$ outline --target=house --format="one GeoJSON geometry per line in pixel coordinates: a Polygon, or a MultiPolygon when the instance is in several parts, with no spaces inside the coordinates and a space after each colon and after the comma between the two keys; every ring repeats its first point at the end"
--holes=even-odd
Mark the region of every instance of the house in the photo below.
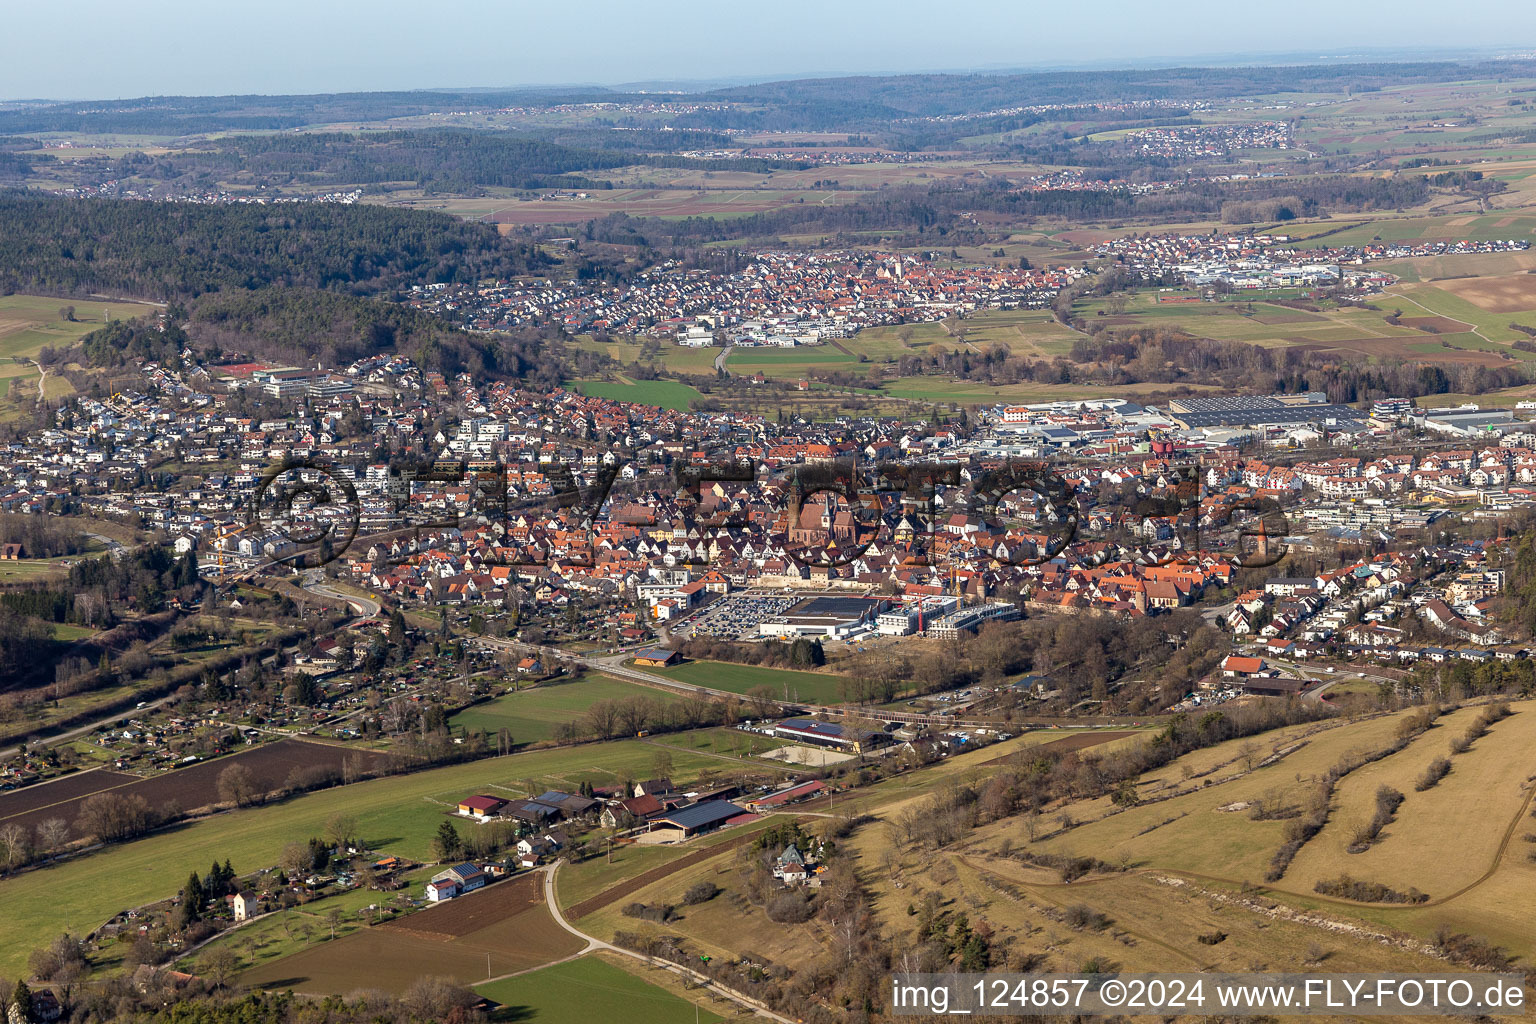
{"type": "Polygon", "coordinates": [[[485,795],[474,795],[465,798],[458,803],[457,812],[461,815],[483,821],[496,817],[508,803],[507,800],[485,795]]]}
{"type": "Polygon", "coordinates": [[[232,900],[233,919],[237,922],[245,921],[262,912],[259,898],[255,892],[248,890],[243,890],[235,894],[232,900]]]}
{"type": "Polygon", "coordinates": [[[24,557],[23,546],[19,543],[7,543],[0,546],[0,560],[19,560],[24,557]]]}
{"type": "Polygon", "coordinates": [[[1222,662],[1223,675],[1228,678],[1253,676],[1265,671],[1265,662],[1262,658],[1234,655],[1229,655],[1222,662]]]}
{"type": "Polygon", "coordinates": [[[626,818],[643,821],[654,815],[662,813],[666,807],[654,796],[644,795],[621,800],[605,808],[600,816],[600,821],[603,826],[609,828],[619,827],[626,818]]]}
{"type": "Polygon", "coordinates": [[[454,898],[460,894],[459,884],[453,879],[444,877],[445,878],[435,878],[426,884],[426,897],[429,902],[441,902],[454,898]]]}
{"type": "Polygon", "coordinates": [[[32,993],[31,1006],[31,1019],[46,1024],[51,1024],[61,1018],[63,1011],[63,1007],[51,989],[43,988],[32,993]]]}
{"type": "Polygon", "coordinates": [[[427,897],[429,901],[440,902],[485,886],[488,880],[486,873],[476,865],[466,862],[435,875],[427,885],[427,897]]]}
{"type": "Polygon", "coordinates": [[[773,876],[788,885],[799,885],[804,883],[810,875],[804,857],[795,845],[789,844],[775,861],[772,871],[773,876]]]}
{"type": "Polygon", "coordinates": [[[542,673],[543,669],[542,663],[539,658],[533,656],[529,656],[521,659],[517,664],[516,669],[519,674],[537,675],[542,673]]]}

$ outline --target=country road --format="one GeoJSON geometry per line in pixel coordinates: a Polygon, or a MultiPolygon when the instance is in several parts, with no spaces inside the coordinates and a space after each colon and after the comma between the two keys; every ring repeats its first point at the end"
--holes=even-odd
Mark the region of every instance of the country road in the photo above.
{"type": "Polygon", "coordinates": [[[710,991],[764,1018],[783,1024],[796,1024],[790,1018],[773,1012],[755,1001],[682,965],[654,958],[604,941],[580,931],[564,917],[555,895],[555,880],[558,869],[564,863],[563,859],[539,870],[544,873],[543,884],[544,897],[551,916],[562,929],[585,942],[586,946],[576,956],[602,950],[636,959],[650,966],[662,968],[710,991]]]}
{"type": "Polygon", "coordinates": [[[728,346],[714,359],[714,369],[718,372],[722,372],[729,375],[729,371],[726,368],[726,363],[735,346],[728,346]]]}

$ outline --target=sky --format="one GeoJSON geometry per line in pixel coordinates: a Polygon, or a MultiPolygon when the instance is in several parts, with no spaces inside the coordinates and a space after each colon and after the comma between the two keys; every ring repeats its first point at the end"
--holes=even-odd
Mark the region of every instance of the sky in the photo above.
{"type": "Polygon", "coordinates": [[[11,41],[0,64],[0,98],[113,99],[153,95],[266,94],[758,78],[1126,63],[1166,63],[1173,59],[1285,53],[1325,57],[1367,56],[1383,48],[1536,48],[1536,4],[1496,0],[1459,0],[1451,17],[1440,0],[1397,0],[1389,5],[1292,0],[1281,8],[1222,0],[1099,0],[1093,3],[1032,0],[701,0],[548,2],[463,0],[266,0],[253,4],[221,0],[72,0],[67,4],[3,0],[0,19],[11,41]]]}

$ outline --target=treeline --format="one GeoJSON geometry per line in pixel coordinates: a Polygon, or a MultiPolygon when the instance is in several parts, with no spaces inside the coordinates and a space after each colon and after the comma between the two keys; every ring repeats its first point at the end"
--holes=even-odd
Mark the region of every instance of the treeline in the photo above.
{"type": "Polygon", "coordinates": [[[1282,393],[1325,392],[1331,402],[1350,403],[1391,396],[1417,397],[1456,392],[1479,393],[1528,383],[1527,371],[1521,366],[1436,366],[1384,359],[1353,365],[1333,353],[1320,353],[1296,348],[1270,349],[1239,342],[1215,341],[1164,328],[1139,328],[1104,332],[1075,341],[1069,357],[1047,364],[989,354],[979,364],[996,368],[1003,374],[1028,372],[1066,383],[1163,383],[1216,384],[1282,393]]]}
{"type": "Polygon", "coordinates": [[[393,209],[366,204],[206,205],[67,198],[13,192],[0,194],[0,292],[35,291],[64,295],[106,293],[156,299],[184,298],[228,288],[252,289],[274,284],[372,294],[416,283],[473,281],[486,277],[524,274],[544,269],[549,261],[532,246],[502,237],[494,226],[468,222],[444,214],[393,209]]]}
{"type": "MultiPolygon", "coordinates": [[[[1029,382],[1099,386],[1150,383],[1176,385],[1214,385],[1288,393],[1324,391],[1331,401],[1348,403],[1398,395],[1413,397],[1454,392],[1479,393],[1527,383],[1527,371],[1519,364],[1498,367],[1434,366],[1381,358],[1357,366],[1339,359],[1338,354],[1314,352],[1297,348],[1269,349],[1245,343],[1199,338],[1168,327],[1101,330],[1096,322],[1073,321],[1093,334],[1075,341],[1069,356],[1046,360],[1016,354],[1000,344],[979,351],[937,344],[923,351],[904,354],[891,365],[897,376],[936,375],[1000,386],[1029,382]]],[[[868,384],[868,379],[833,372],[816,375],[833,383],[868,384]]]]}
{"type": "Polygon", "coordinates": [[[84,532],[50,517],[38,515],[0,514],[0,544],[21,543],[25,558],[50,558],[78,553],[86,549],[87,538],[84,532]]]}
{"type": "MultiPolygon", "coordinates": [[[[92,967],[82,952],[64,987],[57,979],[52,985],[69,1010],[69,1020],[78,1024],[333,1024],[473,1024],[489,1019],[478,1007],[479,996],[450,978],[422,976],[396,997],[373,988],[344,998],[334,996],[318,999],[284,994],[242,994],[227,987],[240,961],[217,948],[203,955],[183,983],[168,972],[154,972],[146,979],[137,979],[131,971],[87,977],[92,967]]],[[[33,1021],[30,991],[24,983],[5,983],[0,996],[0,1016],[10,1012],[18,993],[27,995],[28,1007],[9,1020],[33,1021]]],[[[78,941],[63,935],[63,939],[78,946],[78,941]]]]}

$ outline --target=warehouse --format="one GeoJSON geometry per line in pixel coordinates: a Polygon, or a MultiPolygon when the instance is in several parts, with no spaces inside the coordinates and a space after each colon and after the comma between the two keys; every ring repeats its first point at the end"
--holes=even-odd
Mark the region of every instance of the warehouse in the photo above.
{"type": "Polygon", "coordinates": [[[1180,428],[1280,426],[1319,423],[1344,428],[1361,420],[1362,414],[1351,407],[1315,401],[1297,401],[1298,396],[1223,396],[1210,398],[1185,398],[1169,403],[1170,416],[1180,428]]]}

